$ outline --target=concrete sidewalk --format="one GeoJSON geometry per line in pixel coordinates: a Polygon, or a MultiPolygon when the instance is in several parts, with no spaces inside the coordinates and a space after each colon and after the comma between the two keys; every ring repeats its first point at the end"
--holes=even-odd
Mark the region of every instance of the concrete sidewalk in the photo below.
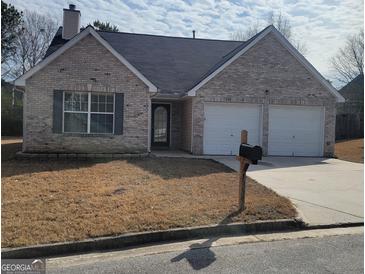
{"type": "MultiPolygon", "coordinates": [[[[248,176],[254,179],[258,182],[272,189],[282,196],[288,197],[297,208],[300,216],[306,222],[311,225],[323,225],[344,223],[363,222],[364,218],[363,211],[364,199],[363,195],[364,187],[364,180],[363,175],[364,165],[335,159],[314,158],[300,157],[265,157],[257,166],[253,165],[249,166],[248,176]]],[[[212,158],[230,167],[235,170],[239,170],[239,162],[232,156],[217,156],[212,158]]]]}

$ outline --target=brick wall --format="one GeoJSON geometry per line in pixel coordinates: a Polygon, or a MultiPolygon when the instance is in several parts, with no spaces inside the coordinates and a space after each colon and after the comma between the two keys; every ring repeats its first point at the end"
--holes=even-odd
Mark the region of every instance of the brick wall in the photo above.
{"type": "Polygon", "coordinates": [[[192,99],[188,99],[182,102],[182,110],[181,115],[182,113],[181,126],[181,149],[185,150],[186,151],[191,152],[191,146],[192,126],[192,99]]]}
{"type": "Polygon", "coordinates": [[[25,131],[24,136],[23,151],[30,152],[56,152],[109,153],[146,152],[148,145],[148,113],[150,96],[147,86],[139,79],[93,37],[90,35],[65,52],[45,68],[26,81],[24,112],[24,125],[25,131]],[[119,92],[124,93],[124,122],[123,135],[98,135],[88,136],[77,134],[52,134],[53,94],[54,89],[76,91],[107,92],[119,92]],[[96,78],[94,82],[91,78],[96,78]]]}
{"type": "Polygon", "coordinates": [[[179,149],[181,146],[181,121],[182,117],[181,108],[181,102],[179,102],[174,101],[171,105],[171,113],[172,117],[171,122],[171,135],[170,148],[175,149],[179,149]]]}
{"type": "Polygon", "coordinates": [[[268,143],[268,110],[270,104],[287,105],[325,106],[325,125],[324,156],[332,156],[334,151],[335,135],[335,97],[326,90],[276,39],[273,34],[269,34],[207,83],[197,91],[197,95],[193,100],[193,114],[194,118],[193,131],[193,154],[203,154],[204,102],[239,102],[263,104],[263,147],[264,153],[267,153],[268,143]],[[268,90],[267,94],[264,90],[268,90]]]}

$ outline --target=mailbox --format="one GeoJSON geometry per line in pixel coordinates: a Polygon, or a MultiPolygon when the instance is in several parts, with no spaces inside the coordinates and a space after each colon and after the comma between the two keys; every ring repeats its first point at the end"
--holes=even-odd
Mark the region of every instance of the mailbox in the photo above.
{"type": "Polygon", "coordinates": [[[242,144],[240,145],[239,156],[244,157],[252,161],[253,164],[257,164],[258,160],[261,160],[262,158],[262,148],[259,146],[254,146],[246,144],[242,144]]]}

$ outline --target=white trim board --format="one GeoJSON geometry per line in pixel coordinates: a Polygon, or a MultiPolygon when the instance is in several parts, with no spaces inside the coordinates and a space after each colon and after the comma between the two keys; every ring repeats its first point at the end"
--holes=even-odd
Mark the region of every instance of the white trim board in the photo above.
{"type": "Polygon", "coordinates": [[[310,72],[317,80],[335,96],[337,102],[341,103],[345,102],[345,98],[323,77],[306,58],[296,49],[292,45],[279,31],[274,28],[274,29],[273,33],[287,50],[310,72]]]}
{"type": "Polygon", "coordinates": [[[14,81],[16,86],[25,86],[25,80],[27,79],[45,67],[54,60],[67,50],[76,44],[85,37],[90,34],[98,41],[107,49],[123,64],[130,70],[142,81],[148,86],[150,92],[157,92],[157,87],[151,82],[130,63],[120,54],[106,41],[95,31],[93,27],[89,26],[88,27],[68,41],[61,47],[39,63],[31,69],[21,76],[14,81]]]}
{"type": "Polygon", "coordinates": [[[196,92],[204,85],[210,80],[216,76],[216,75],[233,62],[255,45],[263,38],[270,33],[273,33],[280,43],[301,63],[326,89],[336,97],[336,102],[345,102],[345,100],[341,94],[316,70],[310,62],[306,60],[304,56],[297,51],[290,43],[275,27],[271,25],[240,51],[230,59],[218,68],[190,90],[188,92],[188,96],[196,96],[196,92]]]}
{"type": "Polygon", "coordinates": [[[243,54],[251,48],[271,31],[270,28],[268,28],[257,37],[251,43],[246,46],[240,51],[230,59],[219,67],[219,68],[209,75],[194,87],[190,90],[188,92],[188,96],[196,96],[196,91],[199,89],[218,74],[220,72],[229,65],[237,59],[243,54]]]}

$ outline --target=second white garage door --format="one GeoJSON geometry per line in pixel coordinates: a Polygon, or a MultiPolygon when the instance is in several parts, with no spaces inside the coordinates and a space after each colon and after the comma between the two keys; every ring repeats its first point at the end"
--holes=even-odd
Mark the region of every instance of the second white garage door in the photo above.
{"type": "Polygon", "coordinates": [[[296,156],[323,156],[324,135],[323,137],[324,127],[323,123],[324,119],[323,107],[287,106],[269,106],[269,128],[268,155],[296,156]]]}
{"type": "Polygon", "coordinates": [[[240,132],[244,129],[248,130],[248,144],[260,145],[261,127],[261,115],[262,109],[261,105],[249,104],[217,103],[208,103],[204,105],[205,116],[204,127],[204,137],[203,144],[204,154],[221,155],[235,155],[238,153],[240,142],[240,132]]]}

